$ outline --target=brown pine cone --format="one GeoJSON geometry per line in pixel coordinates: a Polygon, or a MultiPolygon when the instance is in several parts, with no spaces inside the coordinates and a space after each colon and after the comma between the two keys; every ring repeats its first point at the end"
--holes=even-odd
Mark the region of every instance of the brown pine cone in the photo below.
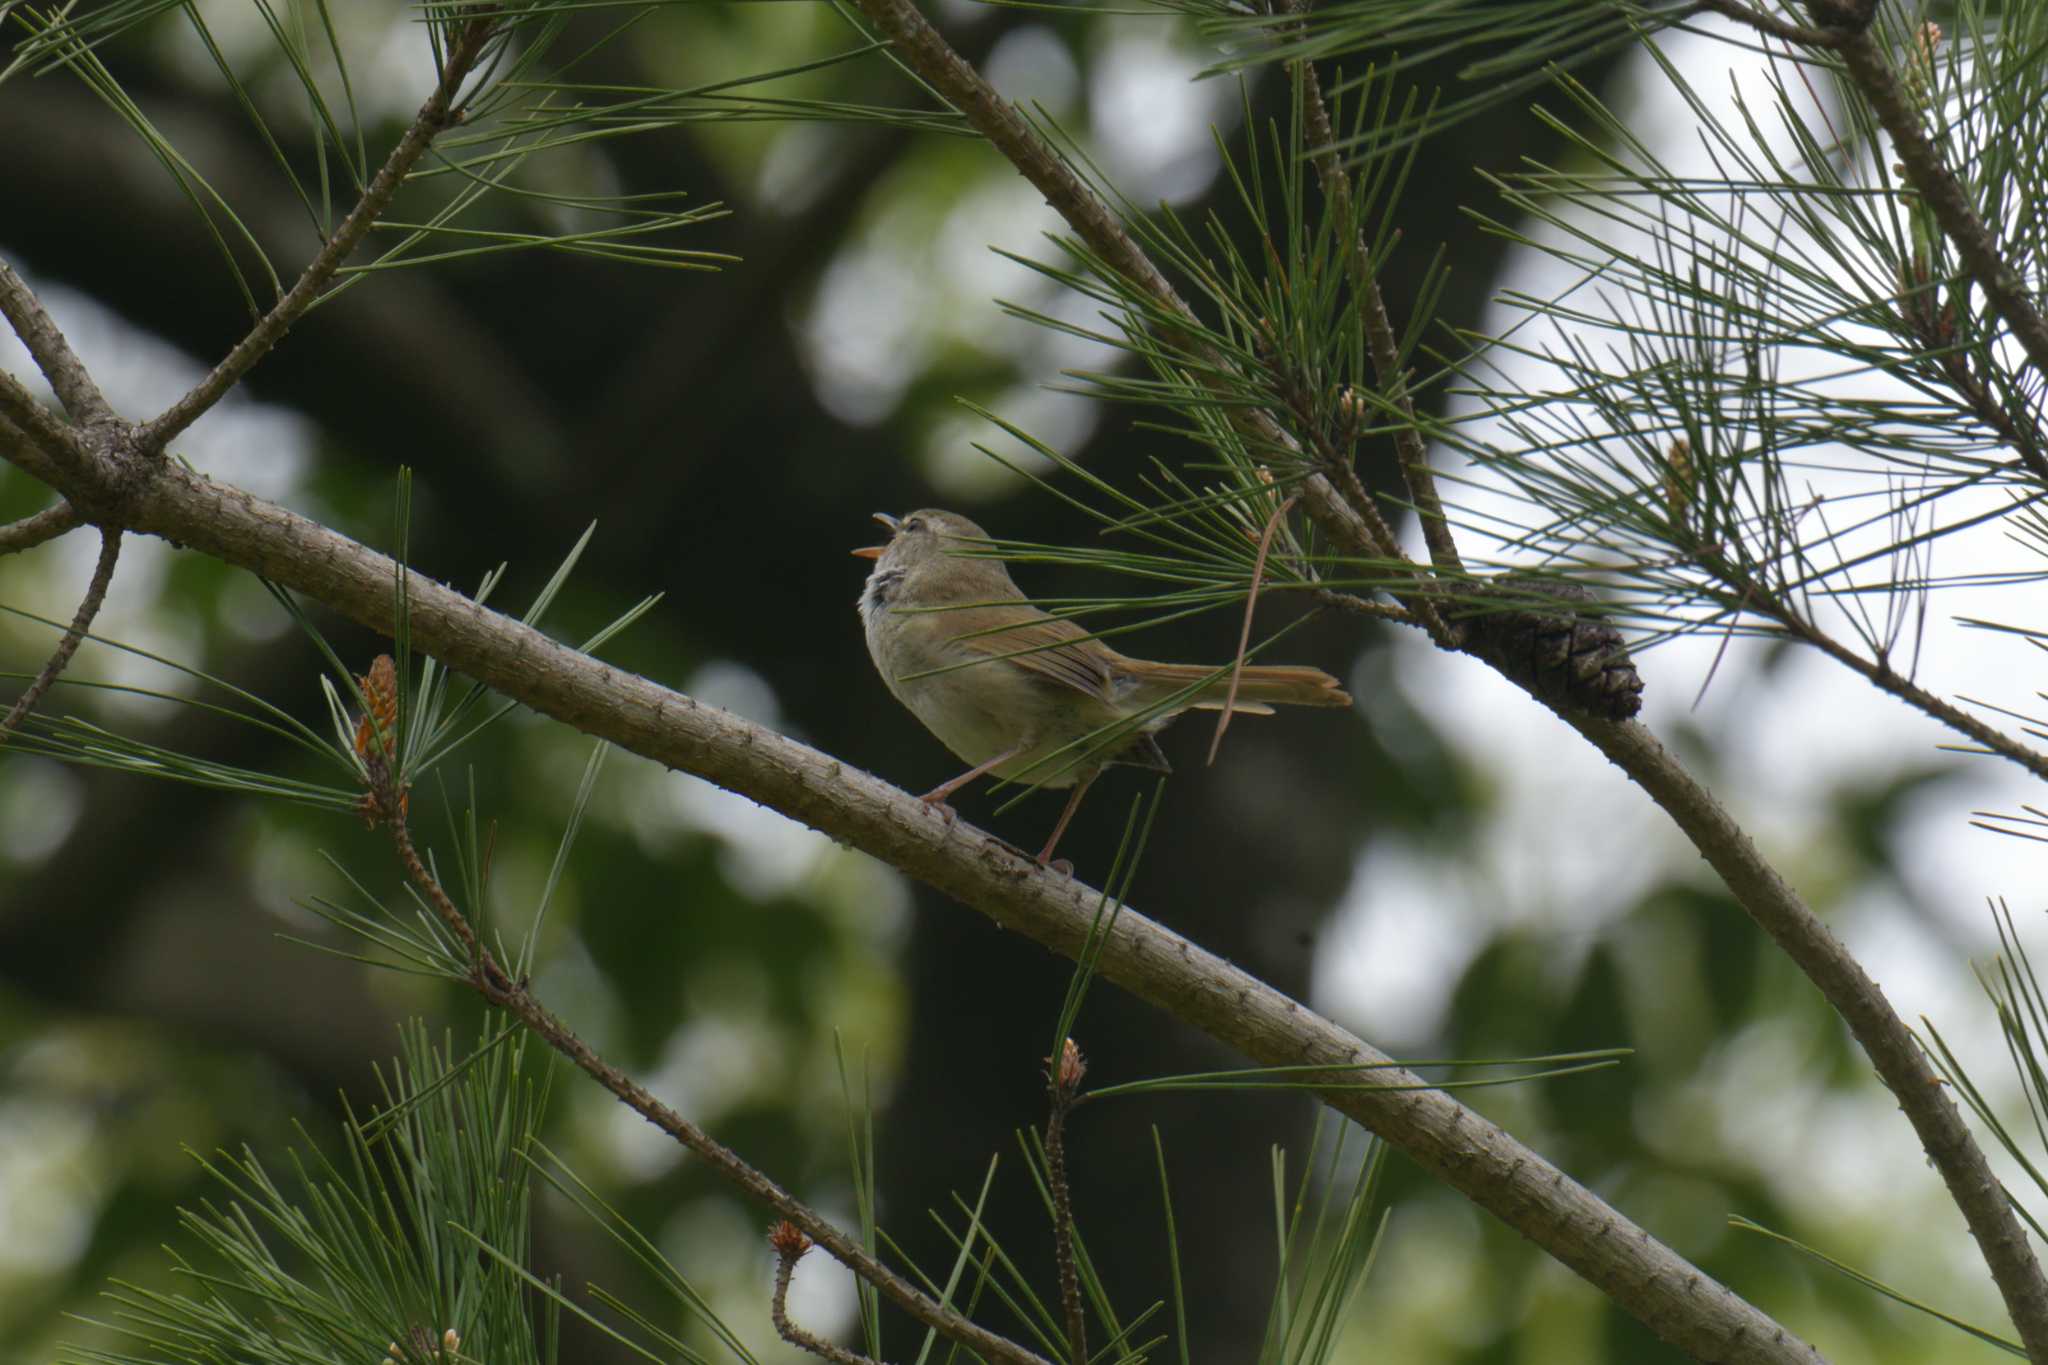
{"type": "Polygon", "coordinates": [[[1504,574],[1468,590],[1476,597],[1493,600],[1469,609],[1459,622],[1467,633],[1466,650],[1482,658],[1541,699],[1619,720],[1633,717],[1640,709],[1643,683],[1617,629],[1599,616],[1578,614],[1569,604],[1598,602],[1596,595],[1581,585],[1535,575],[1504,574]],[[1561,604],[1552,609],[1545,599],[1561,604]]]}

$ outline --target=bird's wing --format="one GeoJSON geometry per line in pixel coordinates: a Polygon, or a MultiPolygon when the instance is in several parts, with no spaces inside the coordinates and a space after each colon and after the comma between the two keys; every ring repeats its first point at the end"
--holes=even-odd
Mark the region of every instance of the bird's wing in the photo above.
{"type": "Polygon", "coordinates": [[[991,658],[1005,658],[1040,679],[1056,687],[1070,689],[1105,702],[1112,700],[1111,654],[1070,621],[1051,616],[1031,606],[983,606],[974,610],[976,632],[955,642],[970,651],[991,658]],[[1001,630],[979,634],[998,624],[1001,630]]]}

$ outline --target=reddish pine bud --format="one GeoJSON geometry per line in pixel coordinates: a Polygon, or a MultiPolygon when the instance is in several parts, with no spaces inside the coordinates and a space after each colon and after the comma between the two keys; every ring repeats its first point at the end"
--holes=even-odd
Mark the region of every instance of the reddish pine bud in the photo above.
{"type": "Polygon", "coordinates": [[[781,1220],[772,1230],[769,1236],[770,1245],[781,1259],[792,1262],[802,1257],[812,1246],[811,1240],[789,1220],[781,1220]]]}
{"type": "Polygon", "coordinates": [[[354,739],[354,747],[360,757],[369,758],[374,744],[387,757],[395,751],[398,711],[397,681],[394,661],[390,656],[380,654],[373,661],[368,673],[358,680],[368,711],[359,722],[354,739]]]}
{"type": "Polygon", "coordinates": [[[1056,1083],[1059,1089],[1070,1093],[1077,1090],[1086,1072],[1086,1062],[1076,1043],[1069,1037],[1063,1041],[1062,1054],[1057,1068],[1056,1083]]]}

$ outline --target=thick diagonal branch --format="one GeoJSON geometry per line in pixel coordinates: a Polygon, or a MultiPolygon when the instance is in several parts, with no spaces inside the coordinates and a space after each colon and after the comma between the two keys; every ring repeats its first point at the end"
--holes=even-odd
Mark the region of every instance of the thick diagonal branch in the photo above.
{"type": "Polygon", "coordinates": [[[1762,855],[1721,804],[1640,723],[1612,721],[1560,710],[1559,714],[1639,784],[1690,839],[1745,910],[1820,991],[1839,1014],[1899,1103],[1977,1242],[2032,1360],[2048,1360],[2048,1338],[2040,1335],[2048,1321],[2048,1289],[2031,1246],[2006,1193],[1918,1043],[1876,983],[1762,855]]]}
{"type": "MultiPolygon", "coordinates": [[[[445,587],[414,577],[410,591],[412,644],[453,668],[544,714],[675,769],[708,779],[884,860],[1003,925],[1070,957],[1080,952],[1096,919],[1099,892],[1038,868],[990,835],[942,818],[912,796],[799,743],[578,653],[445,587]]],[[[1702,1360],[1812,1365],[1818,1354],[1503,1131],[1404,1071],[1387,1079],[1415,1090],[1363,1091],[1347,1088],[1356,1074],[1336,1073],[1326,1098],[1574,1270],[1671,1343],[1702,1360]]],[[[396,565],[388,558],[283,508],[165,462],[136,499],[133,527],[263,575],[375,630],[391,632],[396,565]]],[[[1281,993],[1127,908],[1117,918],[1100,962],[1103,975],[1261,1064],[1347,1066],[1389,1060],[1281,993]]],[[[1,451],[43,477],[49,470],[32,445],[1,451]]]]}

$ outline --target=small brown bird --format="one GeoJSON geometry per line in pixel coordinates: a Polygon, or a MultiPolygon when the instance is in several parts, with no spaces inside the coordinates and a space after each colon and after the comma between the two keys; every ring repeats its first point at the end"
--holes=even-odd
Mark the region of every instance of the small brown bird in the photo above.
{"type": "MultiPolygon", "coordinates": [[[[893,533],[889,544],[852,551],[875,562],[858,603],[871,656],[890,691],[971,768],[920,798],[935,805],[973,779],[988,773],[1045,787],[1074,789],[1037,861],[1045,864],[1092,781],[1112,763],[1171,771],[1153,735],[1186,709],[1223,710],[1231,686],[1227,669],[1133,659],[1027,602],[1000,560],[968,555],[989,539],[977,524],[954,513],[926,508],[898,520],[883,513],[875,517],[893,533]],[[1100,753],[1081,742],[1103,729],[1161,707],[1100,753]]],[[[1238,673],[1234,712],[1271,715],[1271,703],[1347,707],[1351,699],[1333,676],[1313,667],[1245,666],[1238,673]]]]}

